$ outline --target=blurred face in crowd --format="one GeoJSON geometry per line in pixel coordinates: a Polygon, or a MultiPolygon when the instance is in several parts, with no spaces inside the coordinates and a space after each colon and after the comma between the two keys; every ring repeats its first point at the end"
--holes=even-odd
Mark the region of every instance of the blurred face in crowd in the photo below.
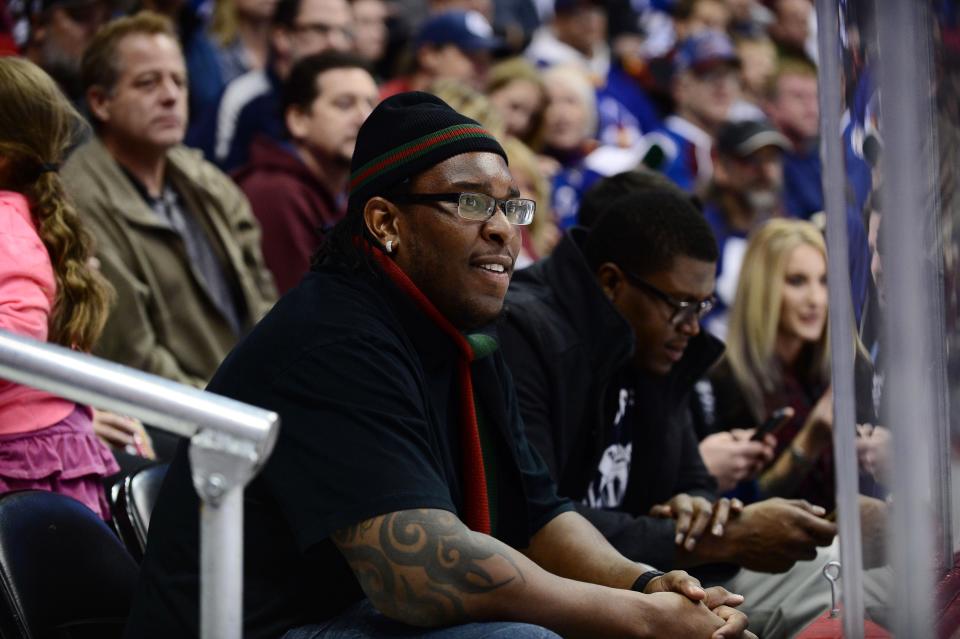
{"type": "Polygon", "coordinates": [[[116,83],[112,88],[92,87],[88,93],[88,102],[94,115],[101,123],[101,134],[108,146],[112,143],[129,149],[134,148],[162,153],[183,140],[187,121],[187,92],[185,63],[178,43],[165,34],[132,34],[124,37],[117,43],[115,64],[118,72],[116,83]]]}
{"type": "Polygon", "coordinates": [[[775,125],[786,135],[793,140],[807,140],[817,137],[819,129],[819,112],[817,78],[814,74],[784,73],[777,80],[775,97],[768,106],[768,113],[775,125]]]}
{"type": "Polygon", "coordinates": [[[719,64],[703,71],[688,70],[680,73],[675,82],[675,93],[678,114],[692,121],[700,127],[710,130],[717,128],[724,122],[733,103],[739,97],[740,91],[739,71],[736,67],[728,64],[719,64]]]}
{"type": "MultiPolygon", "coordinates": [[[[675,313],[675,307],[621,275],[612,297],[613,304],[632,326],[636,340],[635,363],[639,368],[655,375],[666,375],[682,357],[690,340],[700,332],[699,322],[694,318],[684,322],[677,323],[671,320],[675,313]]],[[[716,263],[703,261],[683,255],[677,255],[669,269],[643,277],[643,281],[675,300],[697,302],[710,297],[715,289],[716,263]]]]}
{"type": "Polygon", "coordinates": [[[752,16],[752,10],[756,4],[756,0],[725,0],[725,4],[730,13],[731,19],[740,22],[745,22],[750,20],[752,16]]]}
{"type": "Polygon", "coordinates": [[[787,261],[784,275],[778,332],[780,336],[799,339],[805,342],[816,342],[821,338],[826,324],[828,304],[826,259],[819,249],[808,244],[801,244],[793,249],[787,261]]]}
{"type": "Polygon", "coordinates": [[[801,50],[810,34],[810,21],[811,15],[814,10],[810,0],[778,0],[774,6],[776,19],[770,30],[778,39],[801,50]]]}
{"type": "Polygon", "coordinates": [[[726,33],[730,20],[730,10],[719,0],[701,0],[693,6],[688,19],[676,25],[678,41],[705,30],[712,30],[726,33]]]}
{"type": "Polygon", "coordinates": [[[606,14],[601,6],[590,3],[576,6],[555,16],[553,26],[553,30],[558,39],[585,55],[592,55],[595,47],[606,41],[607,31],[607,21],[606,14]]]}
{"type": "Polygon", "coordinates": [[[590,117],[588,110],[590,106],[584,100],[578,89],[567,82],[551,82],[547,84],[548,101],[544,114],[544,141],[550,148],[561,151],[572,151],[580,148],[590,135],[587,129],[590,117]]]}
{"type": "Polygon", "coordinates": [[[507,83],[490,94],[491,101],[502,117],[506,126],[507,134],[522,138],[528,134],[534,114],[541,109],[543,102],[543,96],[538,85],[530,81],[522,79],[518,79],[507,83]]]}
{"type": "Polygon", "coordinates": [[[59,3],[47,10],[33,27],[31,37],[32,45],[28,53],[28,57],[51,75],[71,97],[78,97],[80,64],[83,54],[97,30],[108,20],[109,12],[106,3],[100,0],[59,3]]]}
{"type": "Polygon", "coordinates": [[[718,186],[739,195],[744,205],[751,211],[762,214],[772,213],[779,205],[783,184],[783,171],[782,150],[773,146],[766,146],[745,157],[739,157],[721,154],[718,158],[715,168],[714,180],[718,186]]]}
{"type": "Polygon", "coordinates": [[[483,86],[490,63],[490,55],[488,51],[465,52],[452,43],[438,46],[426,45],[421,47],[418,52],[419,68],[433,80],[456,80],[477,88],[483,86]]]}
{"type": "Polygon", "coordinates": [[[272,17],[277,4],[277,0],[233,0],[237,13],[252,20],[260,22],[270,20],[272,17]]]}
{"type": "MultiPolygon", "coordinates": [[[[485,222],[469,221],[458,216],[456,203],[402,204],[395,219],[396,263],[448,320],[461,329],[477,328],[494,320],[500,312],[520,246],[520,234],[518,228],[509,223],[499,207],[492,217],[485,222]]],[[[476,152],[453,156],[414,178],[411,183],[411,192],[420,194],[470,192],[482,193],[501,199],[518,197],[519,193],[503,158],[496,154],[476,152]]]]}
{"type": "Polygon", "coordinates": [[[354,0],[352,6],[353,10],[356,52],[370,62],[375,62],[380,60],[386,49],[388,37],[386,22],[388,15],[387,4],[382,0],[354,0]]]}
{"type": "Polygon", "coordinates": [[[753,41],[745,40],[737,44],[737,52],[742,64],[741,71],[741,78],[744,91],[752,97],[762,96],[776,70],[776,49],[771,41],[765,39],[753,41]]]}
{"type": "Polygon", "coordinates": [[[278,28],[274,30],[272,44],[278,55],[291,65],[307,56],[328,50],[349,51],[353,49],[353,17],[351,9],[346,0],[302,0],[292,29],[278,28]]]}
{"type": "Polygon", "coordinates": [[[367,71],[357,68],[339,68],[326,71],[316,78],[319,93],[306,112],[292,106],[287,112],[287,125],[294,140],[311,154],[323,161],[332,161],[344,167],[349,167],[359,129],[378,101],[378,89],[373,79],[367,71]]]}

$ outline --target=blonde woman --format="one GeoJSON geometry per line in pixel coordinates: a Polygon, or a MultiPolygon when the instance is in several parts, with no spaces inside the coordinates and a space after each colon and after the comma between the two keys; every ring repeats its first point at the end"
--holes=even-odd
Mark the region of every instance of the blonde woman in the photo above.
{"type": "Polygon", "coordinates": [[[526,59],[517,57],[504,60],[491,68],[487,80],[486,93],[506,124],[507,133],[518,138],[531,147],[538,145],[546,100],[546,88],[540,74],[534,66],[526,59]]]}
{"type": "MultiPolygon", "coordinates": [[[[832,411],[827,292],[827,253],[822,233],[811,223],[797,220],[773,219],[758,229],[749,241],[730,318],[726,358],[710,375],[715,406],[712,428],[715,432],[760,426],[777,408],[792,407],[794,414],[778,432],[774,461],[759,476],[759,492],[765,496],[800,497],[829,509],[833,507],[832,411]]],[[[875,423],[869,383],[857,392],[858,421],[875,423]]],[[[858,380],[870,381],[869,362],[860,352],[852,329],[850,354],[857,357],[858,380]]]]}
{"type": "Polygon", "coordinates": [[[508,137],[501,142],[509,159],[509,169],[517,184],[522,197],[537,201],[537,212],[531,225],[521,227],[522,241],[522,249],[517,261],[517,268],[522,268],[550,254],[562,235],[554,220],[550,204],[550,184],[541,171],[539,162],[532,150],[516,137],[508,137]]]}
{"type": "MultiPolygon", "coordinates": [[[[66,193],[57,168],[81,120],[49,76],[30,62],[12,57],[0,58],[0,329],[86,352],[93,346],[107,318],[110,287],[90,265],[91,241],[66,193]]],[[[109,506],[104,493],[103,478],[120,470],[108,448],[95,437],[92,409],[26,386],[0,380],[0,492],[24,489],[39,489],[62,493],[81,501],[105,519],[109,519],[109,506]]]]}

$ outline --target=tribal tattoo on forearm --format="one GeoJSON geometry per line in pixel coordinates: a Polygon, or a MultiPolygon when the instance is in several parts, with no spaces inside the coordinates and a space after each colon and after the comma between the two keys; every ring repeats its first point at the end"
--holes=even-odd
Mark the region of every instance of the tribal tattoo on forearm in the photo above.
{"type": "Polygon", "coordinates": [[[404,619],[417,625],[436,625],[465,620],[469,617],[464,608],[464,596],[485,594],[524,579],[521,570],[509,555],[493,539],[470,532],[452,513],[439,510],[411,510],[398,512],[366,521],[337,532],[333,539],[355,573],[364,591],[378,609],[386,614],[404,619]],[[498,573],[509,573],[495,577],[490,571],[499,563],[498,573]],[[408,568],[421,569],[423,573],[411,572],[408,568]]]}

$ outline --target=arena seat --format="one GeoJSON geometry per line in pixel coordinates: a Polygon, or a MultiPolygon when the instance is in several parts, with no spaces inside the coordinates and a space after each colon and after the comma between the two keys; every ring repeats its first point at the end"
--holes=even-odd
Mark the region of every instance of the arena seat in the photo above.
{"type": "Polygon", "coordinates": [[[137,577],[137,565],[110,528],[90,509],[70,497],[45,491],[19,491],[0,496],[0,638],[10,639],[112,639],[120,637],[128,614],[137,577]]]}
{"type": "Polygon", "coordinates": [[[112,510],[114,525],[121,539],[134,559],[141,562],[146,545],[150,516],[168,469],[168,464],[156,464],[141,469],[126,477],[117,484],[113,496],[112,510]]]}

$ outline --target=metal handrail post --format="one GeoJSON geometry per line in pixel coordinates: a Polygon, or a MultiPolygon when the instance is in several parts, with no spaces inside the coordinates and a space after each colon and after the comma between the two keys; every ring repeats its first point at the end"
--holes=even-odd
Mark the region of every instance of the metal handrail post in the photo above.
{"type": "Polygon", "coordinates": [[[202,501],[200,517],[201,523],[201,632],[203,639],[240,639],[242,634],[243,542],[243,489],[272,452],[279,429],[279,419],[275,413],[81,353],[0,330],[0,378],[46,391],[73,401],[135,417],[159,428],[191,439],[189,454],[194,485],[202,501]]]}
{"type": "Polygon", "coordinates": [[[861,639],[864,632],[864,610],[861,526],[859,510],[859,483],[855,436],[855,416],[853,316],[848,256],[846,189],[846,175],[841,134],[841,96],[839,18],[837,0],[817,0],[819,63],[819,96],[823,166],[823,186],[827,223],[829,302],[829,322],[831,353],[831,381],[833,389],[834,415],[833,439],[842,583],[844,637],[848,639],[861,639]]]}
{"type": "Polygon", "coordinates": [[[894,502],[890,518],[892,537],[889,547],[894,576],[894,635],[922,639],[934,636],[934,576],[935,536],[930,507],[936,497],[934,473],[938,407],[935,391],[943,386],[938,383],[935,352],[945,347],[936,341],[930,294],[942,295],[942,289],[931,291],[937,278],[931,276],[929,222],[934,213],[935,174],[931,170],[932,136],[929,52],[929,16],[924,9],[927,3],[898,0],[881,0],[877,2],[881,123],[884,145],[882,158],[884,211],[881,238],[886,299],[882,348],[887,365],[884,391],[892,440],[894,502]]]}

